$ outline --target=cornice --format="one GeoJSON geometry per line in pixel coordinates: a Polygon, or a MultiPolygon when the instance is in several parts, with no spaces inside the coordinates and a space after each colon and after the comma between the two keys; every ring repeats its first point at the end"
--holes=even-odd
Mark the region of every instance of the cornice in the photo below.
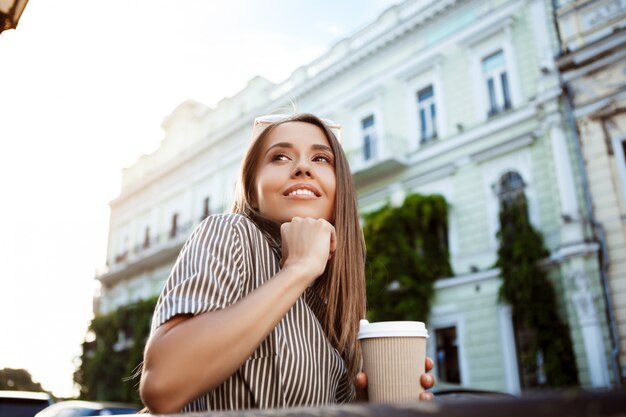
{"type": "MultiPolygon", "coordinates": [[[[168,161],[161,167],[155,170],[143,179],[138,181],[132,186],[121,192],[119,196],[109,202],[110,208],[119,205],[131,198],[143,189],[158,181],[169,174],[177,170],[214,146],[220,145],[225,141],[234,137],[237,131],[244,129],[251,126],[254,119],[259,113],[260,108],[256,108],[243,116],[234,119],[230,122],[210,133],[208,137],[199,140],[181,153],[168,161]]],[[[233,160],[241,158],[241,154],[233,154],[232,158],[223,158],[219,159],[216,169],[233,160]]],[[[237,148],[243,153],[244,146],[237,148]]]]}
{"type": "MultiPolygon", "coordinates": [[[[289,97],[304,95],[310,91],[349,69],[383,48],[388,44],[407,34],[421,24],[432,19],[441,14],[461,1],[462,0],[441,0],[432,4],[428,7],[420,9],[413,15],[404,19],[400,16],[400,22],[391,30],[378,37],[355,48],[345,55],[337,59],[337,61],[316,73],[313,77],[291,90],[284,92],[282,96],[276,98],[277,102],[283,100],[289,97]]],[[[355,42],[358,34],[354,36],[338,42],[355,42]]],[[[325,57],[329,57],[332,53],[332,50],[317,60],[323,62],[325,57]]],[[[399,15],[403,14],[400,10],[399,15]]],[[[280,89],[281,85],[276,88],[280,89]]]]}
{"type": "Polygon", "coordinates": [[[535,132],[533,131],[519,136],[501,143],[497,145],[470,155],[471,160],[476,163],[481,163],[505,154],[531,145],[540,134],[540,132],[535,132]]]}

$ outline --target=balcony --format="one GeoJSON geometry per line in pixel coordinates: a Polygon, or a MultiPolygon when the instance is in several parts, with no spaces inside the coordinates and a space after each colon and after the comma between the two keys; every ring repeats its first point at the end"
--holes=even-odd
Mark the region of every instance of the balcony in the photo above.
{"type": "Polygon", "coordinates": [[[115,256],[113,265],[107,267],[99,268],[96,272],[96,278],[101,282],[103,286],[110,287],[123,280],[143,272],[165,265],[169,263],[173,264],[184,243],[189,235],[193,226],[191,221],[177,228],[172,234],[172,231],[167,232],[163,237],[159,235],[143,241],[142,243],[134,246],[132,250],[127,250],[115,256]]]}
{"type": "Polygon", "coordinates": [[[407,141],[401,137],[387,134],[370,142],[368,146],[362,146],[346,150],[346,154],[351,168],[355,185],[359,187],[371,181],[395,174],[409,166],[407,155],[408,150],[407,141]]]}

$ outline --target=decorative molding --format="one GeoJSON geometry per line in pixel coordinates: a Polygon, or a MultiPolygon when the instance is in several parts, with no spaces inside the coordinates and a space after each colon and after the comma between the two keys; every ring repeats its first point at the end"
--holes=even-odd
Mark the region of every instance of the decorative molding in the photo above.
{"type": "Polygon", "coordinates": [[[401,81],[407,81],[411,78],[439,65],[443,63],[444,59],[443,54],[438,51],[433,53],[421,54],[414,59],[404,64],[395,74],[396,78],[401,81]]]}
{"type": "Polygon", "coordinates": [[[448,278],[444,278],[440,279],[435,282],[434,287],[437,290],[459,286],[479,283],[479,282],[491,280],[499,277],[501,272],[499,268],[494,268],[485,271],[481,271],[476,273],[466,274],[448,278]]]}
{"type": "Polygon", "coordinates": [[[589,256],[597,253],[600,247],[598,243],[588,243],[582,242],[576,244],[559,247],[551,253],[549,258],[542,261],[542,266],[549,266],[562,263],[570,258],[580,256],[589,256]]]}
{"type": "MultiPolygon", "coordinates": [[[[570,82],[578,78],[583,77],[601,68],[617,63],[623,62],[626,58],[626,50],[619,51],[616,51],[605,57],[593,61],[588,64],[581,67],[569,70],[566,68],[562,68],[563,73],[562,77],[565,82],[570,82]]],[[[596,50],[595,56],[611,49],[604,48],[604,44],[592,49],[596,50]]],[[[619,42],[622,44],[626,44],[626,31],[619,42]]]]}
{"type": "Polygon", "coordinates": [[[474,162],[479,164],[483,162],[511,152],[528,146],[532,144],[540,134],[540,132],[534,131],[533,132],[524,134],[504,142],[502,142],[497,145],[475,153],[470,155],[469,158],[474,162]]]}
{"type": "Polygon", "coordinates": [[[602,109],[610,106],[617,102],[626,101],[626,91],[622,91],[620,92],[609,96],[580,107],[575,109],[573,113],[575,118],[578,119],[585,117],[602,109]]]}
{"type": "MultiPolygon", "coordinates": [[[[380,23],[376,22],[365,28],[354,36],[338,41],[336,46],[345,42],[359,45],[353,48],[348,48],[348,52],[334,60],[333,63],[318,71],[313,71],[314,75],[301,84],[275,98],[278,102],[288,97],[303,95],[334,77],[347,70],[382,49],[390,43],[410,32],[423,23],[431,19],[456,4],[460,0],[441,0],[417,11],[414,15],[410,15],[397,23],[395,27],[382,35],[363,43],[355,42],[358,36],[380,23]]],[[[308,66],[312,68],[316,62],[323,62],[329,59],[333,52],[333,48],[308,66]]],[[[407,7],[411,5],[407,1],[406,6],[402,5],[401,7],[407,7]]],[[[402,9],[398,13],[403,17],[402,9]]],[[[282,84],[277,86],[277,90],[281,88],[282,84]]],[[[286,82],[291,81],[291,76],[286,82]]]]}
{"type": "MultiPolygon", "coordinates": [[[[459,46],[471,49],[475,45],[492,36],[501,31],[504,31],[510,28],[514,22],[513,11],[509,13],[504,13],[506,17],[499,19],[494,23],[486,19],[482,24],[476,26],[482,26],[481,30],[476,29],[473,34],[460,41],[459,46]]],[[[517,9],[518,7],[509,6],[507,9],[517,9]]]]}
{"type": "Polygon", "coordinates": [[[605,355],[605,346],[600,323],[595,302],[595,297],[588,284],[588,278],[584,270],[580,269],[572,271],[568,278],[573,282],[575,289],[571,294],[571,300],[576,312],[578,318],[578,322],[581,332],[586,354],[591,381],[593,387],[606,387],[610,386],[610,378],[608,374],[608,368],[605,355]]]}
{"type": "Polygon", "coordinates": [[[457,166],[453,163],[449,163],[444,165],[428,171],[428,172],[403,180],[403,184],[406,188],[411,189],[423,184],[431,182],[454,175],[457,170],[457,166]]]}
{"type": "Polygon", "coordinates": [[[374,100],[385,92],[385,88],[381,85],[375,85],[375,86],[368,88],[364,91],[360,91],[357,95],[351,98],[347,101],[343,103],[346,107],[353,109],[367,102],[367,101],[374,100]]]}
{"type": "Polygon", "coordinates": [[[463,133],[445,140],[435,142],[427,148],[416,151],[412,156],[410,163],[415,164],[435,158],[443,154],[460,148],[468,144],[478,140],[485,139],[490,135],[504,131],[510,127],[536,117],[536,108],[533,106],[526,106],[501,116],[494,120],[489,121],[463,133]]]}

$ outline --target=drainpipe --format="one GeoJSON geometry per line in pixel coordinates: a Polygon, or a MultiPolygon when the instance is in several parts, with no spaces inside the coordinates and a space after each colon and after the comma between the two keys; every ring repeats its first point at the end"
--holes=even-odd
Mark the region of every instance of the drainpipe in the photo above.
{"type": "Polygon", "coordinates": [[[559,73],[560,85],[564,92],[566,115],[568,123],[574,136],[574,140],[576,157],[580,174],[588,220],[592,227],[594,238],[600,245],[600,260],[601,266],[600,271],[600,275],[606,309],[605,312],[609,321],[609,330],[613,346],[611,353],[611,360],[614,379],[614,386],[618,389],[621,385],[621,373],[619,362],[620,346],[615,311],[610,288],[608,281],[608,272],[609,262],[605,231],[603,225],[595,220],[591,195],[578,132],[576,123],[573,112],[573,97],[570,86],[562,80],[560,72],[559,73]]]}
{"type": "MultiPolygon", "coordinates": [[[[574,148],[578,165],[587,214],[587,219],[591,225],[594,238],[600,245],[600,279],[602,286],[602,293],[606,307],[605,312],[609,321],[609,331],[613,345],[611,352],[611,367],[613,371],[614,387],[619,388],[622,384],[622,376],[619,364],[620,345],[614,306],[608,279],[609,261],[609,254],[606,243],[606,237],[604,226],[595,219],[586,168],[575,118],[574,117],[574,97],[570,86],[564,81],[560,70],[558,70],[559,84],[564,94],[565,111],[568,123],[574,137],[574,148]]],[[[558,0],[552,0],[552,17],[555,30],[558,41],[559,49],[556,59],[562,56],[564,51],[557,15],[558,0]]]]}

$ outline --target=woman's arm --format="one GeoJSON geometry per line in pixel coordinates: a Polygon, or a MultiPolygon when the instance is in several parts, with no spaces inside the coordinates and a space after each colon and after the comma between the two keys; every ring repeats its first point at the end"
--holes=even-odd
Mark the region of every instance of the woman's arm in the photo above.
{"type": "Polygon", "coordinates": [[[159,327],[151,336],[146,346],[140,389],[142,400],[152,413],[174,413],[180,411],[185,404],[216,387],[224,381],[240,367],[275,327],[305,290],[323,271],[330,253],[334,250],[334,230],[328,222],[321,220],[295,218],[291,223],[284,224],[281,230],[284,256],[283,269],[270,280],[235,303],[221,310],[207,312],[196,316],[184,315],[176,316],[159,327]]]}

